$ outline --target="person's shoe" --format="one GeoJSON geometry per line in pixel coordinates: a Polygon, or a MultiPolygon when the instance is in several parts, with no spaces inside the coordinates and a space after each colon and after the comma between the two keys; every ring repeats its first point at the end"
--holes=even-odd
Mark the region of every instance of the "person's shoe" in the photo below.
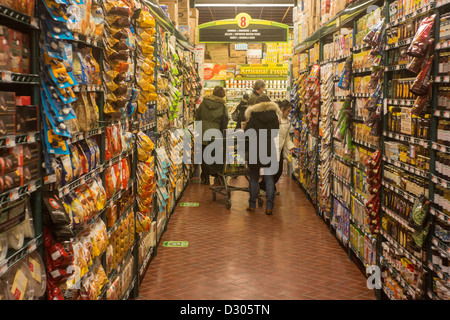
{"type": "Polygon", "coordinates": [[[255,208],[249,207],[248,208],[247,206],[246,211],[253,212],[255,211],[255,208]]]}
{"type": "Polygon", "coordinates": [[[272,213],[273,209],[266,209],[266,215],[272,215],[272,213]]]}
{"type": "Polygon", "coordinates": [[[261,195],[265,196],[266,194],[266,192],[265,191],[261,189],[260,192],[261,195]]]}

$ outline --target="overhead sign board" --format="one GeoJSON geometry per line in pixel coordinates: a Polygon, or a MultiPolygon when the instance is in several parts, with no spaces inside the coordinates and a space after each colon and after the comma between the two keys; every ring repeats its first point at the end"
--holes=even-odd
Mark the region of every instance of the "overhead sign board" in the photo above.
{"type": "Polygon", "coordinates": [[[251,16],[245,13],[239,13],[235,19],[230,19],[214,21],[199,25],[198,28],[198,33],[199,43],[256,43],[279,42],[287,42],[289,39],[289,27],[288,25],[271,21],[256,19],[252,19],[251,16]]]}

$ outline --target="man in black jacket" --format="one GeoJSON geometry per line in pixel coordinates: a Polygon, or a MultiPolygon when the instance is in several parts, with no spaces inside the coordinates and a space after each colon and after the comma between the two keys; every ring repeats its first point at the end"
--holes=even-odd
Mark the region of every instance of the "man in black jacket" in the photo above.
{"type": "Polygon", "coordinates": [[[266,83],[262,80],[260,79],[255,82],[253,87],[253,91],[249,98],[248,103],[249,106],[254,105],[256,102],[257,98],[263,94],[265,90],[266,86],[266,83]]]}
{"type": "MultiPolygon", "coordinates": [[[[195,121],[202,121],[202,137],[205,137],[205,132],[209,129],[217,129],[222,132],[227,128],[228,122],[228,114],[225,105],[225,92],[223,88],[217,85],[213,90],[213,94],[204,97],[195,114],[195,121]]],[[[201,179],[203,184],[209,185],[209,169],[203,158],[201,169],[201,179]]],[[[206,147],[211,141],[202,140],[202,155],[206,147]]],[[[215,184],[219,184],[219,181],[216,176],[215,184]]]]}
{"type": "Polygon", "coordinates": [[[249,96],[246,92],[243,96],[243,98],[236,108],[235,112],[236,114],[236,119],[232,119],[236,121],[236,129],[241,129],[242,122],[244,122],[246,121],[245,116],[245,112],[248,106],[248,102],[249,96]]]}
{"type": "Polygon", "coordinates": [[[276,142],[278,138],[279,120],[282,115],[278,105],[270,100],[266,95],[262,95],[256,99],[256,104],[247,108],[245,115],[248,121],[245,127],[245,132],[252,129],[256,131],[256,141],[252,141],[251,134],[249,144],[254,148],[252,152],[256,151],[256,161],[252,161],[252,154],[249,154],[249,164],[250,174],[249,191],[250,195],[249,202],[249,206],[246,210],[251,212],[255,211],[257,196],[259,192],[259,186],[258,182],[260,175],[260,169],[263,168],[263,178],[266,184],[266,214],[271,215],[273,210],[275,193],[274,186],[274,175],[277,171],[278,167],[278,154],[276,142]],[[266,139],[266,154],[260,150],[264,143],[261,139],[266,139]],[[273,170],[275,172],[269,172],[269,167],[273,170]],[[268,163],[265,160],[271,159],[268,163]]]}

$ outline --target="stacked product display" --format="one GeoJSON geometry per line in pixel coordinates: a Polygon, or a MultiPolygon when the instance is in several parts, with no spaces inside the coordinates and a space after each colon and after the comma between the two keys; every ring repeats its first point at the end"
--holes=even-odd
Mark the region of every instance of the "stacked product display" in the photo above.
{"type": "MultiPolygon", "coordinates": [[[[152,7],[138,1],[40,1],[29,1],[27,8],[12,8],[11,15],[0,24],[1,45],[0,55],[8,58],[0,67],[3,135],[2,140],[1,200],[0,251],[0,299],[32,299],[64,300],[126,299],[137,296],[139,285],[158,244],[156,230],[159,213],[168,209],[156,201],[158,171],[155,151],[161,130],[170,131],[184,126],[184,121],[174,123],[173,118],[184,112],[181,94],[174,90],[160,105],[173,111],[162,129],[157,120],[160,98],[159,87],[170,86],[160,76],[158,71],[165,67],[166,78],[171,77],[175,63],[193,77],[198,77],[192,63],[193,49],[184,39],[172,38],[184,59],[177,59],[176,52],[167,60],[159,56],[158,45],[167,45],[173,29],[159,27],[152,7]],[[8,24],[16,26],[19,30],[8,29],[8,24]],[[44,163],[41,171],[39,159],[44,163]]],[[[181,181],[178,187],[166,190],[172,201],[171,212],[190,176],[190,166],[178,165],[171,181],[181,181]]],[[[187,93],[194,102],[200,91],[197,85],[187,93]]],[[[174,87],[181,85],[181,81],[172,81],[174,87]]],[[[176,135],[177,143],[186,136],[176,135]]]]}
{"type": "MultiPolygon", "coordinates": [[[[330,210],[319,201],[317,212],[328,219],[331,228],[366,275],[366,266],[377,265],[382,268],[382,288],[374,290],[377,298],[400,299],[448,299],[448,251],[447,233],[449,220],[447,195],[450,183],[447,173],[449,147],[445,136],[449,128],[446,92],[449,81],[447,66],[448,36],[448,2],[420,1],[358,1],[336,14],[314,34],[294,48],[293,101],[297,107],[293,114],[300,113],[302,106],[300,97],[309,92],[299,83],[304,82],[304,67],[299,61],[309,61],[306,72],[314,71],[316,59],[315,45],[319,47],[320,76],[322,80],[320,113],[321,119],[322,148],[326,147],[324,139],[326,132],[332,130],[333,148],[330,210]],[[332,110],[333,123],[327,126],[325,116],[329,111],[328,100],[331,94],[335,101],[332,110]],[[334,93],[328,86],[330,68],[335,76],[334,93]],[[367,14],[365,8],[370,5],[379,7],[367,14]]],[[[321,165],[320,175],[324,176],[327,168],[325,155],[315,165],[321,165]]],[[[299,172],[299,177],[308,173],[302,162],[293,170],[299,172]]],[[[326,181],[321,179],[316,191],[326,190],[326,181]]]]}

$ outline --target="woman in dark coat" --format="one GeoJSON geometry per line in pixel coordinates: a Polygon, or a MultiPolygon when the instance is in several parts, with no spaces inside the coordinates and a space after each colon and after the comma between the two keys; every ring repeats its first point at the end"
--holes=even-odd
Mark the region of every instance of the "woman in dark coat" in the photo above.
{"type": "Polygon", "coordinates": [[[236,129],[241,129],[241,124],[246,121],[245,116],[245,112],[248,106],[248,102],[249,96],[248,94],[244,94],[242,99],[238,106],[237,106],[235,111],[237,115],[236,116],[236,129]]]}
{"type": "Polygon", "coordinates": [[[250,174],[249,191],[250,195],[249,202],[249,206],[246,210],[251,212],[255,211],[257,196],[259,193],[259,186],[258,182],[260,175],[260,169],[265,167],[266,171],[263,176],[266,186],[266,214],[271,215],[273,210],[275,193],[274,186],[274,175],[277,171],[278,167],[278,150],[276,139],[278,139],[279,119],[282,115],[278,105],[270,100],[266,95],[261,95],[256,100],[256,104],[248,107],[245,113],[246,118],[248,121],[245,127],[245,132],[251,129],[256,130],[256,141],[250,137],[249,146],[250,152],[254,152],[251,147],[256,148],[257,161],[252,161],[252,154],[249,154],[249,164],[250,174]],[[266,156],[270,159],[269,163],[264,163],[261,158],[260,145],[260,139],[266,139],[266,156]],[[272,165],[272,170],[275,166],[274,172],[267,172],[274,160],[276,166],[272,165]],[[263,134],[265,131],[266,135],[263,134]]]}

